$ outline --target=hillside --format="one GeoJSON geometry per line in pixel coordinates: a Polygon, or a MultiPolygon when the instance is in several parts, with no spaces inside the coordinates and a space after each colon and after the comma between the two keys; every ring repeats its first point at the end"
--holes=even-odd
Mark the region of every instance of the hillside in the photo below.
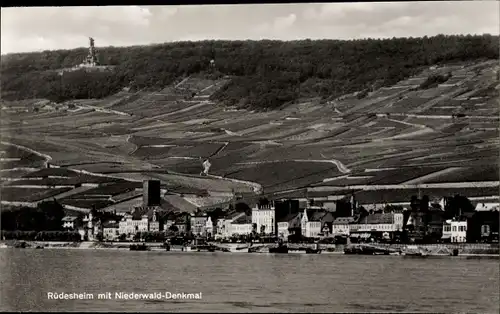
{"type": "Polygon", "coordinates": [[[498,37],[490,36],[439,36],[433,37],[374,40],[336,41],[332,40],[283,42],[277,41],[219,41],[185,42],[157,45],[118,48],[110,47],[99,49],[101,63],[116,66],[113,73],[98,73],[74,72],[59,76],[55,70],[71,67],[81,62],[87,53],[87,49],[64,50],[2,56],[1,76],[2,99],[14,100],[38,98],[56,101],[89,98],[103,98],[113,95],[128,86],[133,91],[158,91],[169,85],[180,82],[183,78],[194,75],[214,81],[230,75],[231,80],[215,93],[211,93],[211,100],[227,105],[261,110],[278,108],[285,104],[298,103],[304,98],[319,97],[325,101],[350,93],[359,92],[360,99],[369,92],[385,86],[390,86],[405,78],[418,73],[424,68],[434,64],[489,59],[498,59],[498,37]],[[215,67],[209,67],[212,58],[215,62],[215,67]]]}
{"type": "Polygon", "coordinates": [[[304,188],[308,189],[308,196],[317,198],[338,197],[355,190],[364,202],[403,201],[420,189],[432,196],[451,196],[458,193],[477,199],[498,198],[499,181],[498,160],[499,143],[498,60],[460,62],[428,67],[416,75],[390,86],[377,89],[361,98],[355,95],[345,95],[325,103],[317,96],[279,110],[263,112],[221,106],[210,99],[231,81],[227,78],[212,80],[193,75],[157,91],[123,91],[99,100],[82,100],[59,104],[48,103],[38,99],[2,103],[1,127],[2,141],[2,202],[27,202],[55,197],[74,207],[87,208],[97,204],[99,208],[129,207],[140,202],[140,191],[130,192],[130,184],[119,180],[111,187],[101,179],[90,176],[69,177],[58,173],[63,170],[47,169],[53,178],[33,179],[33,171],[45,167],[47,163],[65,168],[139,181],[145,178],[157,178],[192,205],[205,206],[228,200],[232,191],[247,193],[262,187],[265,194],[295,190],[290,196],[304,195],[304,188]],[[208,177],[198,176],[202,169],[200,158],[210,158],[212,165],[208,177]],[[89,194],[89,188],[76,186],[91,181],[98,192],[89,194]],[[210,196],[199,197],[200,191],[207,191],[210,196]]]}
{"type": "MultiPolygon", "coordinates": [[[[40,82],[38,75],[52,76],[50,70],[67,66],[74,61],[70,50],[64,59],[53,57],[60,53],[9,55],[1,70],[12,80],[1,79],[12,99],[22,95],[27,99],[2,100],[0,114],[2,203],[12,205],[37,202],[56,197],[67,207],[83,210],[95,207],[123,211],[141,202],[140,181],[147,178],[160,179],[169,194],[164,200],[171,206],[193,210],[229,200],[233,192],[249,195],[261,191],[268,195],[285,192],[292,197],[337,198],[355,191],[362,202],[404,201],[419,191],[434,196],[451,196],[458,193],[480,200],[498,198],[499,180],[498,160],[499,144],[499,66],[489,41],[494,37],[438,37],[428,39],[403,39],[383,41],[319,42],[238,42],[184,43],[146,47],[122,48],[123,53],[137,53],[136,58],[122,60],[116,73],[74,73],[75,81],[64,84],[65,96],[84,98],[55,103],[45,99],[58,94],[61,88],[43,89],[43,84],[51,84],[49,79],[40,82]],[[216,46],[218,74],[205,72],[201,69],[177,71],[202,44],[216,46]],[[310,69],[303,82],[288,83],[271,92],[265,92],[274,82],[268,78],[293,69],[298,72],[310,69]],[[254,110],[273,108],[279,104],[272,100],[294,87],[299,95],[277,110],[254,110]],[[144,51],[164,51],[189,57],[181,60],[148,56],[144,51]],[[263,60],[252,59],[246,45],[254,45],[253,54],[258,47],[269,47],[260,51],[263,60]],[[392,51],[391,62],[381,54],[368,53],[375,46],[392,51]],[[199,176],[204,158],[209,158],[212,165],[208,176],[199,176]],[[151,71],[146,85],[136,85],[145,70],[151,71]],[[342,85],[330,85],[340,70],[344,71],[342,85]],[[89,95],[99,89],[103,98],[85,99],[81,93],[89,95]],[[313,81],[324,87],[315,92],[304,87],[313,81]],[[266,103],[256,102],[246,109],[246,101],[253,98],[271,101],[266,103]],[[104,82],[92,75],[112,75],[112,80],[104,82]],[[123,89],[121,85],[136,78],[131,89],[123,89]],[[80,92],[73,94],[69,86],[80,87],[80,92]],[[174,70],[162,69],[159,64],[169,64],[174,70]],[[236,58],[236,52],[247,53],[246,57],[236,58]],[[429,44],[417,50],[416,42],[429,44]],[[79,76],[89,80],[80,86],[79,76]],[[314,57],[306,57],[307,47],[314,57]],[[48,164],[62,167],[46,169],[48,164]],[[272,63],[277,67],[265,71],[272,63]],[[420,53],[409,54],[410,48],[420,53]],[[350,65],[339,69],[338,64],[350,65]],[[35,60],[27,67],[29,58],[35,60]]],[[[112,48],[118,54],[121,48],[112,48]]]]}

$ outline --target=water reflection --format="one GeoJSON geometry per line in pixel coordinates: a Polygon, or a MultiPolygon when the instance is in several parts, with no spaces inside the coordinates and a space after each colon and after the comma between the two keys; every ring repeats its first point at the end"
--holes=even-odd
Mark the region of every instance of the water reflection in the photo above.
{"type": "Polygon", "coordinates": [[[397,257],[381,257],[289,254],[283,255],[201,253],[180,254],[161,252],[98,251],[88,250],[37,250],[1,249],[0,254],[1,310],[21,311],[169,311],[274,312],[278,311],[321,312],[344,311],[358,312],[377,311],[466,312],[497,313],[499,281],[498,260],[436,259],[404,259],[397,257]],[[117,292],[145,293],[166,292],[203,293],[203,300],[47,300],[47,292],[90,293],[117,292]]]}

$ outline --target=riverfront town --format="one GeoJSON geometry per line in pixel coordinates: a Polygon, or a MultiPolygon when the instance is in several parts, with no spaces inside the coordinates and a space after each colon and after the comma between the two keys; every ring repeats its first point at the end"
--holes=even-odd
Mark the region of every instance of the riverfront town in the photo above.
{"type": "Polygon", "coordinates": [[[62,55],[60,51],[2,56],[2,97],[2,186],[1,237],[3,247],[35,247],[126,248],[130,250],[288,252],[293,250],[309,253],[334,252],[368,254],[498,254],[499,219],[498,126],[498,51],[491,36],[439,36],[429,38],[330,42],[299,41],[282,44],[271,42],[213,42],[168,44],[141,48],[97,49],[92,37],[87,48],[62,55]],[[262,47],[262,61],[233,56],[248,53],[247,44],[262,47]],[[359,54],[361,48],[379,56],[369,62],[359,54]],[[348,53],[350,59],[325,58],[330,50],[338,54],[348,53]],[[306,53],[313,44],[318,48],[313,57],[306,53]],[[167,62],[154,56],[163,54],[170,56],[167,62]],[[394,46],[407,53],[394,55],[394,46]],[[274,52],[283,51],[283,59],[276,58],[274,52]],[[342,87],[336,77],[356,78],[342,81],[342,87]],[[286,57],[296,61],[291,69],[286,57]],[[19,68],[29,74],[18,77],[19,68]],[[427,50],[414,50],[424,44],[427,50]]]}
{"type": "MultiPolygon", "coordinates": [[[[270,200],[261,197],[252,205],[238,201],[237,194],[228,206],[205,210],[198,209],[192,213],[171,210],[170,205],[162,201],[160,180],[148,180],[143,183],[143,204],[126,212],[92,210],[86,215],[63,216],[63,207],[55,201],[39,205],[55,215],[34,220],[25,208],[15,217],[2,216],[2,224],[14,223],[25,228],[30,225],[41,229],[44,219],[59,231],[46,232],[26,231],[2,231],[3,240],[27,240],[41,243],[41,249],[46,241],[68,241],[92,243],[100,243],[100,247],[111,247],[115,244],[131,243],[130,250],[146,250],[150,248],[146,243],[169,250],[175,247],[182,251],[212,251],[219,250],[227,252],[245,250],[249,252],[274,251],[295,244],[297,251],[303,250],[308,253],[321,253],[321,246],[335,249],[335,244],[372,244],[371,246],[358,246],[360,254],[374,254],[373,244],[381,244],[498,243],[499,220],[498,203],[478,203],[474,206],[467,197],[458,195],[448,198],[432,200],[427,196],[412,196],[406,204],[374,204],[370,206],[359,206],[354,195],[331,202],[317,201],[312,198],[270,200]],[[316,244],[314,247],[299,244],[316,244]],[[268,244],[278,243],[277,247],[268,244]]],[[[346,246],[346,253],[350,252],[346,246]]]]}

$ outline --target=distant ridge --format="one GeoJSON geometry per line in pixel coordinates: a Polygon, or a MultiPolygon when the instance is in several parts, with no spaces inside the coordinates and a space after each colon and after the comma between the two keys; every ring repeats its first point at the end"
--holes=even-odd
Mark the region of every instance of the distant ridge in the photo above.
{"type": "Polygon", "coordinates": [[[79,98],[104,98],[128,87],[132,90],[159,90],[179,79],[191,75],[201,75],[215,79],[228,76],[233,79],[211,98],[229,106],[249,107],[255,109],[277,109],[305,97],[320,97],[326,102],[342,95],[358,92],[356,97],[363,98],[369,92],[384,86],[389,86],[420,71],[426,67],[447,62],[470,61],[481,59],[498,59],[499,45],[498,36],[485,35],[479,36],[449,36],[440,35],[433,37],[416,38],[372,39],[351,41],[329,40],[305,40],[285,42],[268,40],[262,41],[215,41],[183,42],[118,48],[114,47],[100,48],[99,54],[102,63],[115,66],[113,73],[107,72],[83,73],[79,71],[65,75],[64,82],[56,74],[59,69],[71,68],[82,61],[87,53],[85,49],[64,50],[14,54],[2,57],[1,72],[2,78],[2,92],[9,100],[35,98],[45,98],[57,102],[79,98]]]}

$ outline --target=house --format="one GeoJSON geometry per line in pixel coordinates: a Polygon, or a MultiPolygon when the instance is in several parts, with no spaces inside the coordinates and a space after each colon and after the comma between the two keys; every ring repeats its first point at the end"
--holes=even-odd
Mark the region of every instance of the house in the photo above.
{"type": "Polygon", "coordinates": [[[84,228],[86,236],[89,241],[93,241],[97,238],[96,237],[100,230],[101,226],[100,221],[98,221],[93,215],[91,211],[90,213],[83,218],[84,228]]]}
{"type": "Polygon", "coordinates": [[[188,232],[187,223],[183,222],[185,221],[181,219],[179,220],[177,220],[174,224],[175,228],[176,228],[178,233],[180,234],[184,234],[188,232]]]}
{"type": "Polygon", "coordinates": [[[224,218],[219,219],[217,224],[216,239],[226,238],[230,238],[232,236],[234,229],[233,231],[232,225],[237,219],[247,215],[243,212],[235,212],[229,214],[224,218]]]}
{"type": "Polygon", "coordinates": [[[275,234],[275,218],[276,220],[274,202],[265,203],[257,204],[252,210],[252,224],[255,224],[257,228],[257,232],[265,234],[275,234]]]}
{"type": "Polygon", "coordinates": [[[66,230],[74,230],[78,227],[79,223],[78,224],[79,220],[78,217],[74,216],[66,216],[62,218],[63,228],[66,230]]]}
{"type": "Polygon", "coordinates": [[[277,232],[278,237],[287,240],[290,235],[295,233],[294,230],[297,226],[300,228],[301,213],[292,213],[282,218],[278,219],[277,226],[277,232]]]}
{"type": "Polygon", "coordinates": [[[351,237],[357,238],[358,237],[365,238],[369,238],[373,236],[385,237],[386,238],[394,235],[394,233],[398,231],[402,231],[403,223],[403,213],[391,212],[393,213],[379,213],[371,214],[367,216],[363,217],[357,222],[350,224],[349,228],[351,237]]]}
{"type": "Polygon", "coordinates": [[[497,243],[499,239],[499,210],[491,210],[489,211],[477,211],[472,214],[472,216],[467,218],[467,242],[473,242],[471,243],[482,242],[488,242],[490,243],[495,242],[497,243]]]}
{"type": "Polygon", "coordinates": [[[205,234],[205,229],[207,220],[207,216],[205,215],[199,215],[191,214],[190,220],[191,226],[191,232],[196,236],[200,236],[205,234]]]}
{"type": "Polygon", "coordinates": [[[133,210],[131,214],[126,214],[119,223],[119,234],[125,234],[128,236],[134,235],[138,232],[145,232],[149,230],[149,225],[148,214],[133,210]]]}
{"type": "Polygon", "coordinates": [[[427,226],[426,231],[428,235],[435,239],[442,239],[443,231],[444,231],[443,226],[444,221],[445,223],[445,212],[442,210],[438,209],[436,210],[430,209],[427,214],[427,226]]]}
{"type": "Polygon", "coordinates": [[[322,225],[321,234],[322,236],[327,237],[331,236],[333,232],[333,222],[335,219],[334,215],[330,211],[326,211],[322,217],[321,218],[321,227],[322,225]]]}
{"type": "Polygon", "coordinates": [[[319,237],[322,232],[322,219],[326,212],[306,208],[303,212],[301,219],[301,231],[303,236],[310,238],[314,238],[319,237]]]}
{"type": "Polygon", "coordinates": [[[337,217],[332,224],[332,235],[335,236],[341,236],[346,235],[344,236],[349,236],[350,232],[350,226],[354,221],[354,217],[337,217]]]}
{"type": "Polygon", "coordinates": [[[112,241],[116,240],[119,236],[120,235],[119,230],[119,225],[120,224],[115,221],[109,221],[103,224],[103,239],[108,241],[112,241]]]}
{"type": "Polygon", "coordinates": [[[153,232],[157,232],[160,231],[160,223],[158,213],[156,209],[157,208],[153,209],[153,212],[151,220],[149,222],[149,231],[153,232]]]}
{"type": "Polygon", "coordinates": [[[252,218],[249,216],[245,214],[238,217],[231,222],[230,226],[231,230],[230,232],[231,236],[248,235],[252,233],[252,218]]]}
{"type": "Polygon", "coordinates": [[[214,234],[214,226],[212,220],[212,219],[209,215],[208,217],[205,224],[205,235],[209,238],[211,238],[214,234]]]}
{"type": "Polygon", "coordinates": [[[451,242],[452,233],[451,230],[451,220],[445,220],[447,221],[443,222],[442,231],[442,236],[441,238],[442,242],[451,242]]]}
{"type": "Polygon", "coordinates": [[[467,241],[467,221],[463,220],[451,220],[449,222],[451,226],[451,242],[454,243],[463,243],[467,241]]]}

